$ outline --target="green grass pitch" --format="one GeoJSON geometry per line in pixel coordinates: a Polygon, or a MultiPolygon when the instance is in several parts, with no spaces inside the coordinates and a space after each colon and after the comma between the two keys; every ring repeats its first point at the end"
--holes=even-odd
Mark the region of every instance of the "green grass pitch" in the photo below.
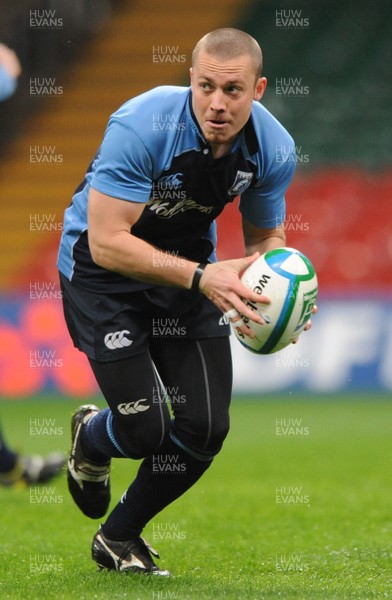
{"type": "MultiPolygon", "coordinates": [[[[392,526],[391,509],[392,487],[392,401],[386,397],[363,394],[359,397],[269,397],[259,401],[249,398],[235,398],[232,408],[232,428],[223,450],[202,480],[184,496],[160,514],[147,527],[143,535],[161,554],[160,567],[171,569],[172,577],[167,579],[109,572],[98,572],[90,557],[91,539],[100,524],[84,517],[73,504],[68,494],[64,475],[37,489],[0,489],[1,509],[1,529],[0,598],[4,599],[153,600],[248,600],[269,598],[294,599],[367,599],[392,597],[392,526]]],[[[69,444],[69,416],[79,403],[75,401],[46,398],[27,401],[1,401],[0,407],[1,418],[8,440],[26,452],[46,452],[56,449],[67,449],[69,444]]],[[[116,459],[112,476],[113,502],[123,493],[139,464],[116,459]]]]}

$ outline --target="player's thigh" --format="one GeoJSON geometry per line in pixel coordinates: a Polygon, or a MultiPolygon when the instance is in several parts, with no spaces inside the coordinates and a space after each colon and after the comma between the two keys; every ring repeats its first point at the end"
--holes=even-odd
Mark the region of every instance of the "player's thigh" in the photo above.
{"type": "Polygon", "coordinates": [[[90,358],[90,363],[99,386],[112,412],[113,429],[120,445],[128,455],[136,458],[148,455],[160,446],[170,424],[170,415],[158,381],[156,371],[148,351],[116,361],[108,362],[100,362],[90,358]]]}
{"type": "Polygon", "coordinates": [[[229,411],[232,389],[232,364],[229,337],[220,337],[197,340],[177,339],[156,340],[151,348],[152,356],[171,402],[174,415],[173,431],[183,443],[200,450],[215,453],[219,450],[229,429],[229,411]]]}

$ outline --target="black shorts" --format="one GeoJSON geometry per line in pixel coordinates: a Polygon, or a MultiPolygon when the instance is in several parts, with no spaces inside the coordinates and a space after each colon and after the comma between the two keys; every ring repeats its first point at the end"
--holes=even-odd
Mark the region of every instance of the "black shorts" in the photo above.
{"type": "Polygon", "coordinates": [[[219,309],[203,295],[197,292],[159,286],[136,292],[105,294],[92,292],[70,282],[60,273],[60,278],[63,300],[64,316],[74,345],[91,359],[106,362],[114,361],[147,351],[154,340],[171,339],[188,339],[199,340],[208,338],[225,337],[230,336],[230,328],[219,309]]]}

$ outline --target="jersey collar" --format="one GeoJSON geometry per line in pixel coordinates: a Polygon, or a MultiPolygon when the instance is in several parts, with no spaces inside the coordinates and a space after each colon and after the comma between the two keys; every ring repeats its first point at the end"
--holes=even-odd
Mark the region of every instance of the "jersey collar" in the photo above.
{"type": "Polygon", "coordinates": [[[189,89],[188,101],[186,107],[186,111],[189,124],[190,123],[191,127],[196,134],[198,138],[200,138],[203,148],[209,148],[209,145],[206,140],[198,123],[192,107],[192,92],[190,87],[189,89]]]}

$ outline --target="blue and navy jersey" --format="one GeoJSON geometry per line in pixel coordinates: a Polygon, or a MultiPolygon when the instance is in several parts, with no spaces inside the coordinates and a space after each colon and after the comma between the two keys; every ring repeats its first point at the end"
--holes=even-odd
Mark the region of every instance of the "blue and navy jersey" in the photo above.
{"type": "Polygon", "coordinates": [[[106,270],[93,263],[88,245],[87,203],[90,186],[104,194],[127,201],[145,203],[142,214],[131,230],[132,234],[171,254],[199,262],[215,261],[216,235],[215,219],[236,196],[240,196],[239,208],[245,219],[257,227],[274,228],[283,222],[285,217],[285,193],[295,169],[295,149],[293,140],[280,123],[259,102],[254,102],[249,120],[239,134],[229,154],[214,160],[211,148],[204,138],[192,110],[191,89],[186,87],[162,86],[151,90],[127,102],[111,116],[101,145],[65,214],[58,262],[59,270],[69,279],[93,290],[120,292],[151,287],[151,285],[106,270]]]}

